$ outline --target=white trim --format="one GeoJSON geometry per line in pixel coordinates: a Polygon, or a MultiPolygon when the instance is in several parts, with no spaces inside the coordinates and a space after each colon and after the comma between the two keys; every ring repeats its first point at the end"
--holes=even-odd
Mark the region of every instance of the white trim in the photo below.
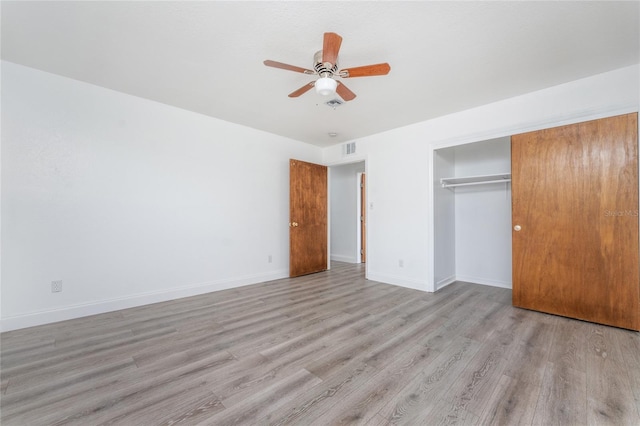
{"type": "Polygon", "coordinates": [[[363,162],[366,164],[368,155],[359,155],[361,156],[357,156],[345,158],[327,163],[324,164],[328,167],[339,166],[343,165],[352,164],[363,162]]]}
{"type": "Polygon", "coordinates": [[[8,331],[62,321],[124,309],[183,298],[232,288],[285,278],[290,275],[286,269],[273,272],[236,278],[196,284],[184,287],[167,290],[145,293],[119,298],[69,306],[56,309],[35,312],[2,318],[0,325],[0,332],[8,331]]]}
{"type": "Polygon", "coordinates": [[[435,281],[435,225],[435,205],[434,156],[435,148],[427,150],[427,158],[430,182],[429,180],[427,187],[428,206],[430,206],[427,210],[427,243],[427,257],[427,267],[429,272],[428,274],[426,286],[426,291],[431,292],[435,292],[438,287],[435,281]]]}
{"type": "Polygon", "coordinates": [[[358,259],[352,256],[346,256],[333,254],[329,257],[331,261],[335,261],[349,263],[355,264],[360,262],[358,259]]]}
{"type": "Polygon", "coordinates": [[[368,207],[371,201],[370,194],[370,186],[369,181],[370,177],[369,170],[369,161],[365,155],[365,178],[366,182],[365,189],[365,204],[362,208],[366,217],[365,238],[366,247],[365,248],[366,252],[365,273],[365,279],[369,279],[369,274],[370,258],[371,248],[373,245],[370,238],[370,227],[371,217],[369,207],[368,207]]]}
{"type": "Polygon", "coordinates": [[[381,274],[370,270],[368,279],[379,282],[417,290],[426,291],[427,286],[425,281],[420,281],[411,279],[407,279],[403,277],[385,274],[381,274]]]}
{"type": "Polygon", "coordinates": [[[362,176],[365,175],[365,183],[366,181],[366,173],[362,172],[357,172],[356,201],[356,248],[355,255],[357,260],[356,263],[362,263],[362,223],[361,219],[363,215],[363,208],[366,208],[362,204],[362,176]]]}
{"type": "Polygon", "coordinates": [[[475,284],[484,285],[509,289],[512,289],[512,285],[511,281],[504,281],[489,279],[482,278],[478,277],[464,276],[456,275],[456,281],[462,281],[475,284]]]}
{"type": "Polygon", "coordinates": [[[457,276],[453,275],[452,276],[439,280],[436,284],[436,288],[435,290],[437,291],[455,282],[456,281],[456,277],[457,276]]]}

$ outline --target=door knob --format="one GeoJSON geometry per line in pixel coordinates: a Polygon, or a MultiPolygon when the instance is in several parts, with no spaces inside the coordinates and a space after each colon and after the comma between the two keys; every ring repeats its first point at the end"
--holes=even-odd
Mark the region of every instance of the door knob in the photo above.
{"type": "Polygon", "coordinates": [[[521,230],[521,226],[519,225],[515,225],[514,228],[515,231],[519,231],[521,230]]]}

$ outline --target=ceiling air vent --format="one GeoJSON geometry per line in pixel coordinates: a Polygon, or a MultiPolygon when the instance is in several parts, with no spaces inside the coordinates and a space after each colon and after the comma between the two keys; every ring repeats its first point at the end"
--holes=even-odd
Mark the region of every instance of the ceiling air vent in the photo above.
{"type": "Polygon", "coordinates": [[[356,150],[356,144],[355,142],[352,142],[344,144],[344,151],[343,149],[344,155],[350,155],[355,154],[356,150]]]}
{"type": "Polygon", "coordinates": [[[337,107],[343,104],[344,102],[338,99],[334,99],[327,101],[325,104],[335,109],[337,107]]]}

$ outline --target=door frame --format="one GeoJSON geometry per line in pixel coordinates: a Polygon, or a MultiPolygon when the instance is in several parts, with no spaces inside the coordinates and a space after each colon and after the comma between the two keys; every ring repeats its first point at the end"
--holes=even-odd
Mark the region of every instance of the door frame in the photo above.
{"type": "MultiPolygon", "coordinates": [[[[623,107],[584,111],[574,114],[569,114],[541,121],[528,121],[524,118],[518,125],[502,126],[486,131],[472,133],[461,137],[445,138],[433,141],[429,147],[427,155],[427,165],[430,184],[427,185],[428,208],[427,213],[427,262],[428,270],[426,288],[427,292],[436,292],[435,261],[435,220],[434,207],[435,196],[434,185],[439,183],[435,181],[434,166],[434,156],[436,150],[503,137],[509,137],[516,134],[573,124],[613,116],[636,112],[640,112],[640,106],[623,107]]],[[[639,121],[639,135],[640,133],[640,119],[639,121]]]]}
{"type": "Polygon", "coordinates": [[[366,172],[358,172],[357,175],[356,191],[357,195],[356,234],[356,256],[358,260],[358,263],[367,263],[361,261],[364,256],[366,260],[366,219],[367,221],[366,212],[367,214],[366,205],[366,172]],[[365,243],[363,248],[363,238],[362,233],[363,227],[365,231],[364,239],[365,243]],[[362,185],[363,177],[364,176],[365,185],[363,189],[362,185]],[[363,199],[362,194],[364,190],[364,194],[365,204],[362,203],[363,199]]]}
{"type": "MultiPolygon", "coordinates": [[[[369,177],[369,168],[368,155],[359,155],[324,164],[328,167],[328,204],[327,208],[328,214],[327,239],[328,243],[327,248],[327,256],[328,262],[327,269],[330,269],[330,254],[331,240],[330,236],[331,230],[331,219],[329,214],[331,207],[330,202],[331,196],[331,181],[330,177],[332,172],[332,167],[364,162],[365,166],[365,174],[369,177]]],[[[364,206],[366,210],[367,218],[370,215],[368,206],[370,203],[369,191],[370,185],[367,185],[365,189],[366,200],[368,205],[364,206]]],[[[366,232],[367,247],[369,250],[371,246],[370,237],[370,227],[367,223],[366,232]]],[[[369,274],[369,260],[365,264],[365,278],[368,278],[369,274]]],[[[357,246],[361,246],[359,242],[357,246]]]]}

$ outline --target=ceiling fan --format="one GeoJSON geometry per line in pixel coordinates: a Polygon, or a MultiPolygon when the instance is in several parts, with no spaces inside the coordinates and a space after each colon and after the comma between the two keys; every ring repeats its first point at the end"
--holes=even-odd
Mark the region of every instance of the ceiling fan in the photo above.
{"type": "Polygon", "coordinates": [[[338,55],[342,40],[341,36],[332,32],[324,33],[323,49],[315,53],[313,70],[295,66],[271,60],[265,60],[264,65],[271,67],[278,68],[311,75],[317,75],[321,77],[316,80],[309,83],[296,90],[288,95],[290,97],[298,97],[315,87],[317,93],[325,96],[337,93],[340,97],[346,101],[351,101],[357,96],[343,84],[334,77],[346,78],[374,76],[389,74],[390,66],[388,63],[383,63],[343,69],[338,69],[338,55]]]}

